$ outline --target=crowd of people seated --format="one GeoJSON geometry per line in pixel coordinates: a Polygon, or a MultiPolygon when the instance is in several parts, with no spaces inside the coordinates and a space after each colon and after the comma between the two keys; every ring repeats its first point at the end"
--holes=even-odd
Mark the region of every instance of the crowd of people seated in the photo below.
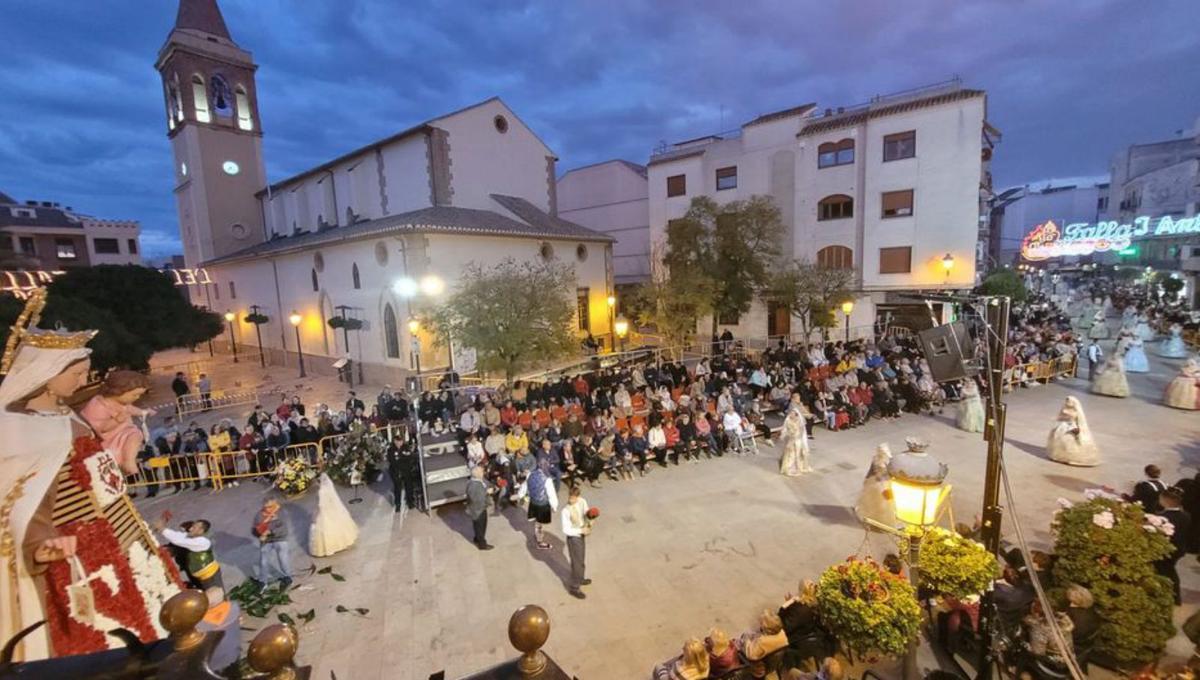
{"type": "Polygon", "coordinates": [[[254,474],[254,479],[264,479],[274,472],[278,462],[289,448],[315,463],[318,442],[325,438],[346,433],[357,422],[376,430],[408,419],[410,413],[409,402],[404,392],[393,390],[389,386],[382,391],[368,412],[366,404],[351,390],[342,410],[336,410],[323,403],[310,410],[299,395],[283,395],[271,411],[259,403],[240,426],[230,418],[226,418],[206,429],[193,420],[184,426],[169,417],[161,427],[155,429],[141,456],[142,475],[152,483],[146,486],[147,496],[154,497],[160,488],[154,480],[187,479],[191,482],[174,482],[170,485],[177,492],[189,483],[195,488],[211,486],[213,474],[209,466],[219,465],[222,475],[235,477],[229,485],[237,486],[237,478],[254,474]],[[235,454],[214,456],[208,454],[235,454]]]}

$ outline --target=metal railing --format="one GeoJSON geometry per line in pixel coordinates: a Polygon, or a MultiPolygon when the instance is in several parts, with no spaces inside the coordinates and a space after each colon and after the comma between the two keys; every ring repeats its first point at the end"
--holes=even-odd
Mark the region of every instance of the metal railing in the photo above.
{"type": "Polygon", "coordinates": [[[177,398],[172,402],[166,402],[151,407],[157,411],[172,410],[180,417],[192,414],[238,406],[252,405],[262,403],[263,397],[283,395],[283,391],[278,388],[263,391],[251,390],[214,390],[206,395],[190,393],[177,398]]]}
{"type": "Polygon", "coordinates": [[[1063,377],[1075,377],[1078,364],[1078,356],[1072,355],[1039,362],[1031,362],[1017,365],[1005,371],[1004,386],[1009,389],[1021,384],[1033,381],[1045,384],[1056,378],[1063,377]]]}

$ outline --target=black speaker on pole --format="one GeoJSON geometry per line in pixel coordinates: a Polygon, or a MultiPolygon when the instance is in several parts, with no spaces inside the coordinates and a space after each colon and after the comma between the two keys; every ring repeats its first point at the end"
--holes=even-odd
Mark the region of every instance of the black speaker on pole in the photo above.
{"type": "Polygon", "coordinates": [[[976,374],[978,369],[969,362],[974,358],[974,343],[964,323],[960,321],[941,325],[918,333],[922,348],[931,370],[932,378],[936,383],[962,379],[976,374]]]}

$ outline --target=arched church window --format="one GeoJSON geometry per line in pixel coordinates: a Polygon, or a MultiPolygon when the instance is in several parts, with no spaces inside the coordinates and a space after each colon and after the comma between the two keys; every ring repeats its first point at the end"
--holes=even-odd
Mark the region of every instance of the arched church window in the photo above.
{"type": "Polygon", "coordinates": [[[173,99],[173,110],[176,122],[182,122],[184,119],[184,112],[180,86],[179,81],[178,74],[173,74],[170,89],[171,95],[173,99]]]}
{"type": "Polygon", "coordinates": [[[399,345],[399,340],[396,316],[392,307],[390,304],[386,304],[384,308],[383,321],[387,358],[400,358],[399,345]]]}
{"type": "Polygon", "coordinates": [[[173,94],[169,85],[165,87],[166,100],[168,115],[168,126],[169,130],[174,130],[175,126],[175,102],[173,94]]]}
{"type": "Polygon", "coordinates": [[[192,79],[192,90],[194,103],[195,117],[198,122],[207,123],[211,121],[206,89],[203,78],[198,75],[194,75],[192,79]]]}
{"type": "Polygon", "coordinates": [[[243,130],[249,131],[253,129],[253,124],[252,115],[247,94],[243,87],[239,86],[236,90],[236,99],[238,127],[243,130]]]}
{"type": "Polygon", "coordinates": [[[319,292],[319,282],[317,273],[316,269],[311,269],[311,280],[312,288],[313,292],[319,292]]]}
{"type": "Polygon", "coordinates": [[[352,283],[355,290],[361,289],[360,275],[359,270],[356,263],[352,264],[352,283]]]}
{"type": "Polygon", "coordinates": [[[216,115],[223,117],[229,117],[233,115],[233,107],[234,103],[232,90],[223,76],[219,74],[213,74],[210,85],[212,106],[216,115]]]}

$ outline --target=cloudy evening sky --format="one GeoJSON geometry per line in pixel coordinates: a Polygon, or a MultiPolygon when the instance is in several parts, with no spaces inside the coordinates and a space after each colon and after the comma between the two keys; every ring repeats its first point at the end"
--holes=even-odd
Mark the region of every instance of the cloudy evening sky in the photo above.
{"type": "MultiPolygon", "coordinates": [[[[1004,133],[992,167],[997,187],[1052,177],[1104,174],[1111,155],[1125,144],[1168,138],[1200,117],[1200,4],[1193,0],[994,0],[695,1],[671,0],[494,0],[222,0],[221,6],[233,39],[255,56],[268,178],[277,180],[428,118],[498,94],[558,152],[561,171],[616,156],[644,163],[653,146],[733,127],[761,113],[812,101],[829,108],[959,75],[967,86],[988,90],[989,120],[1004,133]]],[[[152,64],[175,19],[176,0],[0,0],[5,49],[0,68],[0,190],[20,199],[58,200],[90,215],[141,220],[144,250],[154,256],[179,251],[162,88],[152,64]]]]}

